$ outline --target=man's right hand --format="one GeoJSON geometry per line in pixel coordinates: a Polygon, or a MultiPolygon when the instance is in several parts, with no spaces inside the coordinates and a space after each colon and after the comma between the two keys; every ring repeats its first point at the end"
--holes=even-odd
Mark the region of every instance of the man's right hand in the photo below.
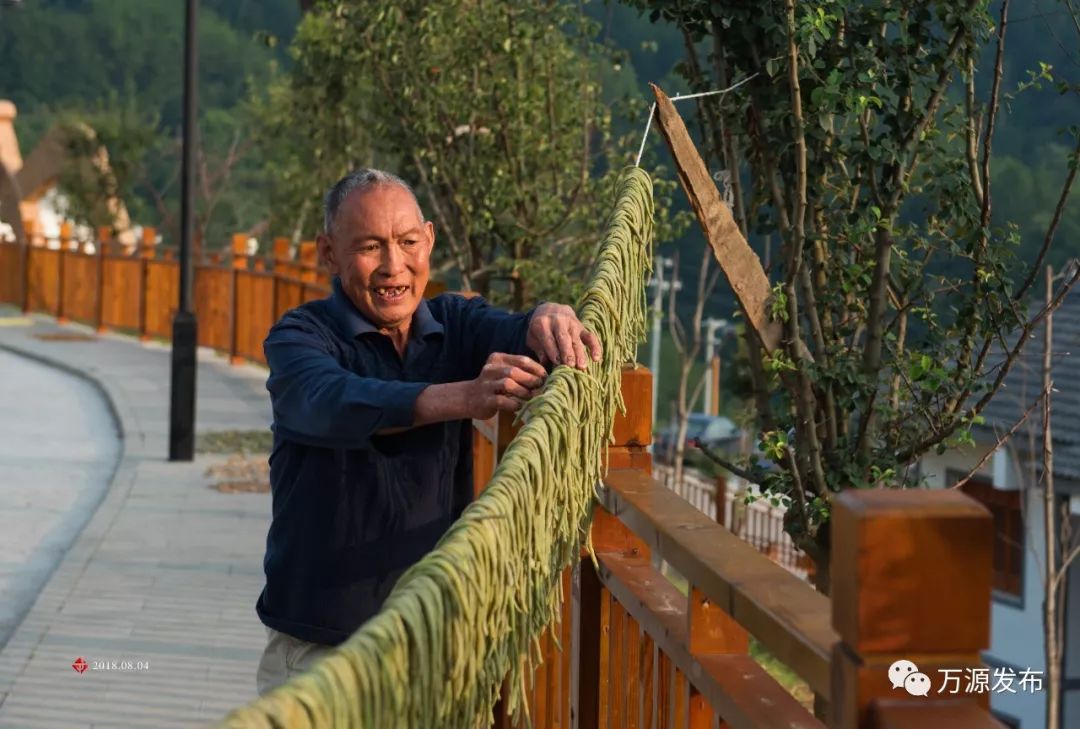
{"type": "Polygon", "coordinates": [[[485,419],[492,417],[498,412],[516,412],[543,384],[547,375],[545,368],[534,360],[526,356],[498,353],[492,353],[477,378],[469,382],[469,406],[472,418],[485,419]]]}

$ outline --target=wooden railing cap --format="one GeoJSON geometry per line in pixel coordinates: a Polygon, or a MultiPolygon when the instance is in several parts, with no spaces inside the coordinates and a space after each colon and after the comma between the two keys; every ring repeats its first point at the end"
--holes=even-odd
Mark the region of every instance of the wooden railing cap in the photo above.
{"type": "Polygon", "coordinates": [[[858,517],[880,517],[891,516],[916,519],[928,518],[989,517],[989,513],[981,504],[956,489],[908,489],[877,488],[873,489],[849,489],[842,492],[834,499],[839,511],[846,511],[858,517]]]}

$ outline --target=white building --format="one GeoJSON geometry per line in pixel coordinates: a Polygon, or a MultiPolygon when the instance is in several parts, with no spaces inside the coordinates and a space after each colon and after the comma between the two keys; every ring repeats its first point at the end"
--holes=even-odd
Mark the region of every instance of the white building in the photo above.
{"type": "MultiPolygon", "coordinates": [[[[989,668],[1013,669],[1018,676],[1026,669],[1046,671],[1046,659],[1043,623],[1046,542],[1042,482],[1042,407],[1038,407],[1008,443],[993,454],[962,489],[989,508],[995,525],[994,580],[990,648],[982,657],[989,668]]],[[[1070,295],[1053,317],[1053,378],[1056,390],[1052,398],[1055,491],[1060,513],[1068,514],[1075,542],[1080,541],[1080,295],[1070,295]]],[[[929,487],[947,487],[967,476],[998,439],[995,433],[1006,433],[1041,394],[1042,330],[1038,330],[1005,380],[1005,385],[984,412],[986,423],[976,432],[976,446],[925,456],[920,463],[920,473],[929,487]]],[[[1080,567],[1080,558],[1069,568],[1064,609],[1062,727],[1080,727],[1080,567]]],[[[1046,690],[1035,692],[991,692],[991,707],[997,717],[1008,726],[1024,729],[1038,729],[1046,725],[1046,690]]],[[[948,610],[947,598],[941,608],[948,610]]]]}

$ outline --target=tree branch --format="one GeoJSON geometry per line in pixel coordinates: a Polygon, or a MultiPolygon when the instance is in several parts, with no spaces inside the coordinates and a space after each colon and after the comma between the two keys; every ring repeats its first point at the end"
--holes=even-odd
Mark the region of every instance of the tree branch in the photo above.
{"type": "Polygon", "coordinates": [[[1033,402],[1007,432],[1000,436],[994,445],[983,455],[966,476],[955,483],[950,488],[957,489],[961,488],[972,479],[993,454],[1014,435],[1027,420],[1034,410],[1044,398],[1049,396],[1049,392],[1045,389],[1040,397],[1033,402]]]}
{"type": "Polygon", "coordinates": [[[760,479],[751,472],[736,465],[725,459],[703,443],[700,439],[694,439],[692,443],[705,457],[722,467],[736,476],[750,483],[758,484],[760,479]]]}

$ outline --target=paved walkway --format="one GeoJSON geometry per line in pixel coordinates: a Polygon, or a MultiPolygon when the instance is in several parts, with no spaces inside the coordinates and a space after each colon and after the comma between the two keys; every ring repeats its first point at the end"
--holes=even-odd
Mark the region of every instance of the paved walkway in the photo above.
{"type": "MultiPolygon", "coordinates": [[[[40,338],[44,334],[89,332],[83,327],[60,327],[43,317],[21,326],[10,309],[0,311],[0,348],[83,374],[107,398],[122,436],[120,460],[113,479],[96,510],[56,568],[25,617],[0,651],[0,727],[187,727],[205,724],[255,696],[254,673],[266,635],[254,612],[254,602],[263,583],[261,563],[270,510],[268,493],[222,493],[209,487],[206,469],[227,457],[202,455],[192,464],[167,463],[169,350],[110,335],[84,340],[40,338]],[[97,665],[112,662],[148,662],[149,670],[103,670],[97,665]],[[71,666],[78,656],[88,661],[90,670],[79,674],[71,666]]],[[[270,420],[264,373],[255,367],[229,367],[214,355],[200,356],[197,431],[266,429],[270,420]]],[[[45,405],[32,421],[35,429],[54,415],[45,405]]],[[[0,457],[0,484],[13,465],[0,457]]],[[[0,405],[0,419],[13,415],[0,405]]],[[[43,402],[54,393],[40,392],[43,402]]]]}
{"type": "Polygon", "coordinates": [[[119,461],[120,445],[114,419],[99,391],[85,380],[0,349],[0,565],[0,648],[4,645],[56,567],[101,502],[119,461]]]}

